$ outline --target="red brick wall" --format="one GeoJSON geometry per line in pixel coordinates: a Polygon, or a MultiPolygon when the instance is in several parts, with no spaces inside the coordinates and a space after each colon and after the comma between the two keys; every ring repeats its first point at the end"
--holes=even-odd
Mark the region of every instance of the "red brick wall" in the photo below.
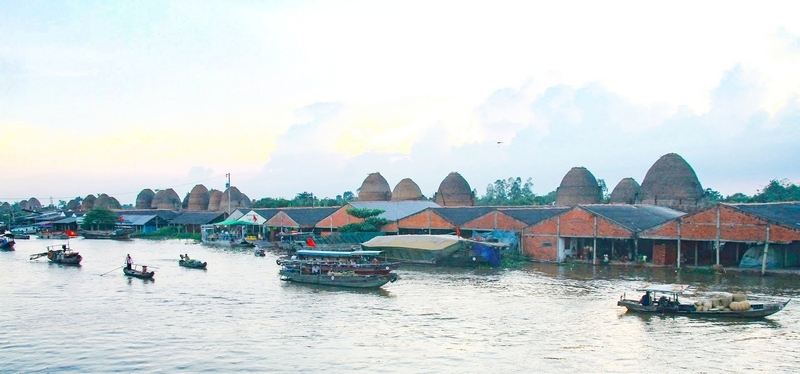
{"type": "Polygon", "coordinates": [[[523,251],[534,260],[541,261],[557,261],[558,239],[556,236],[523,236],[522,241],[523,251]]]}
{"type": "Polygon", "coordinates": [[[515,219],[501,212],[495,211],[467,222],[463,225],[462,229],[489,230],[499,229],[502,230],[512,230],[517,231],[521,230],[526,226],[525,223],[515,219]]]}
{"type": "Polygon", "coordinates": [[[675,265],[677,253],[676,252],[676,243],[659,243],[653,245],[653,265],[675,265]]]}
{"type": "Polygon", "coordinates": [[[398,223],[398,227],[405,229],[448,229],[452,230],[456,228],[448,221],[429,209],[426,210],[400,220],[398,223]]]}

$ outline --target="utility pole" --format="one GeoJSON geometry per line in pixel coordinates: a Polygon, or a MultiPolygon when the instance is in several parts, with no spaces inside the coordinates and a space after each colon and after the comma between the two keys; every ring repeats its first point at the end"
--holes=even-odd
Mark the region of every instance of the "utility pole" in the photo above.
{"type": "Polygon", "coordinates": [[[226,174],[227,180],[226,187],[226,191],[228,194],[228,212],[227,212],[229,217],[231,213],[231,200],[230,181],[230,173],[228,173],[226,174]]]}

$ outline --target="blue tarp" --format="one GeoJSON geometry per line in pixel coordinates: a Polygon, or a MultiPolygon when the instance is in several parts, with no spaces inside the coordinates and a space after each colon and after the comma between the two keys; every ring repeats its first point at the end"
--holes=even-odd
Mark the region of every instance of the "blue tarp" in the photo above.
{"type": "Polygon", "coordinates": [[[501,262],[500,253],[500,247],[489,246],[481,244],[475,243],[473,245],[473,250],[475,254],[480,256],[487,260],[488,263],[493,266],[499,266],[501,262]]]}

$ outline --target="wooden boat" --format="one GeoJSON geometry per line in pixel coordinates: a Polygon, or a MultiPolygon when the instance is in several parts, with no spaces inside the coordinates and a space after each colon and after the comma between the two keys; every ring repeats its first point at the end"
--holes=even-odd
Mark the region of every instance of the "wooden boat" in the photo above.
{"type": "Polygon", "coordinates": [[[7,231],[4,234],[0,235],[0,251],[14,251],[15,241],[15,234],[7,231]]]}
{"type": "Polygon", "coordinates": [[[41,257],[47,257],[50,261],[50,262],[67,265],[79,265],[82,260],[82,256],[77,252],[72,251],[67,244],[47,246],[47,251],[45,252],[30,255],[30,260],[35,260],[41,257]]]}
{"type": "Polygon", "coordinates": [[[131,235],[132,231],[128,230],[117,229],[115,230],[106,231],[98,230],[84,230],[80,231],[80,235],[87,239],[100,239],[123,240],[129,240],[131,235]]]}
{"type": "Polygon", "coordinates": [[[772,303],[751,303],[743,299],[745,295],[736,298],[736,294],[723,294],[717,297],[690,303],[682,303],[679,299],[689,287],[688,285],[672,284],[648,284],[636,290],[645,293],[640,300],[626,299],[624,294],[616,304],[626,308],[628,312],[658,314],[666,314],[711,317],[758,318],[771,315],[780,311],[788,304],[791,299],[784,302],[772,303]]]}
{"type": "Polygon", "coordinates": [[[180,260],[179,261],[179,265],[183,267],[199,269],[206,269],[207,265],[207,262],[203,262],[196,260],[189,260],[187,261],[183,259],[182,259],[180,260]]]}
{"type": "Polygon", "coordinates": [[[265,250],[260,248],[261,247],[256,246],[254,250],[254,255],[260,257],[265,257],[266,255],[265,250]]]}
{"type": "Polygon", "coordinates": [[[57,231],[57,232],[48,231],[45,231],[38,233],[37,236],[40,239],[63,239],[65,240],[70,238],[70,235],[66,232],[57,231]]]}
{"type": "Polygon", "coordinates": [[[378,288],[390,282],[395,282],[398,278],[396,274],[390,272],[391,266],[380,267],[379,264],[368,262],[367,258],[380,255],[380,251],[324,251],[302,250],[298,252],[299,258],[280,261],[281,269],[279,273],[282,280],[302,283],[355,288],[378,288]],[[328,269],[323,271],[323,264],[328,269]],[[356,259],[362,259],[359,263],[356,259]]]}
{"type": "Polygon", "coordinates": [[[336,251],[314,250],[298,250],[295,255],[290,258],[285,258],[276,260],[277,264],[287,268],[300,268],[307,267],[311,264],[317,263],[322,273],[335,272],[345,272],[350,271],[354,272],[358,275],[383,275],[388,274],[399,267],[399,262],[383,262],[379,260],[381,251],[336,251]]]}
{"type": "Polygon", "coordinates": [[[154,271],[143,271],[143,269],[138,269],[138,265],[133,265],[132,269],[127,269],[127,267],[123,267],[123,272],[128,276],[137,278],[142,279],[153,279],[154,275],[154,271]]]}

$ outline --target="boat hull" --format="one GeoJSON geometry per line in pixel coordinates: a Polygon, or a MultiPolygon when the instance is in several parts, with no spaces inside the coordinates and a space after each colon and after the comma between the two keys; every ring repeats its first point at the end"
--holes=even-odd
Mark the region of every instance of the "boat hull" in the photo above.
{"type": "Polygon", "coordinates": [[[123,272],[128,276],[137,278],[142,279],[151,279],[155,276],[153,271],[145,273],[135,270],[130,270],[126,268],[123,268],[123,272]]]}
{"type": "Polygon", "coordinates": [[[80,234],[86,239],[100,239],[123,240],[130,240],[130,236],[131,232],[125,231],[81,231],[80,234]]]}
{"type": "Polygon", "coordinates": [[[683,315],[705,317],[755,318],[762,318],[776,313],[782,310],[788,303],[788,301],[784,303],[752,304],[750,309],[744,311],[722,310],[697,311],[690,305],[682,304],[677,307],[669,308],[662,308],[656,305],[643,306],[636,300],[626,300],[617,301],[617,305],[626,308],[628,312],[651,314],[678,315],[683,315]]]}
{"type": "Polygon", "coordinates": [[[207,262],[192,261],[188,263],[187,262],[183,260],[179,260],[179,265],[183,267],[197,269],[206,269],[207,265],[207,262]]]}
{"type": "Polygon", "coordinates": [[[16,244],[12,241],[11,241],[9,242],[8,242],[0,244],[0,251],[15,251],[14,245],[16,244]]]}
{"type": "Polygon", "coordinates": [[[74,254],[66,257],[53,256],[52,257],[48,256],[50,262],[58,264],[69,265],[79,265],[82,260],[82,256],[78,254],[74,254]]]}
{"type": "Polygon", "coordinates": [[[398,277],[394,274],[378,275],[330,275],[321,273],[319,274],[303,274],[292,269],[282,269],[280,272],[281,280],[302,283],[331,286],[339,287],[358,288],[379,288],[387,283],[396,281],[398,277]]]}

